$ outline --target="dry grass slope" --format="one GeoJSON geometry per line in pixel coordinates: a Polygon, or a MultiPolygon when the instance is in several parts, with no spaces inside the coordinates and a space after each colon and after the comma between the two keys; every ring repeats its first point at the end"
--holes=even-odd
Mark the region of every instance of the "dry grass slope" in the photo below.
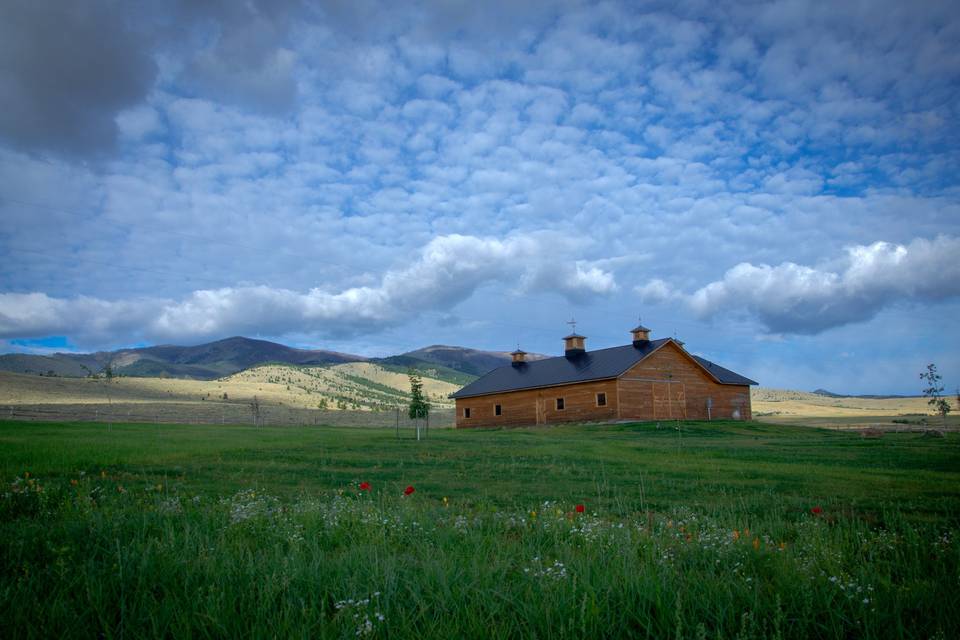
{"type": "MultiPolygon", "coordinates": [[[[805,392],[760,387],[752,389],[751,398],[754,418],[766,422],[804,424],[816,426],[838,426],[859,427],[892,424],[896,421],[900,424],[913,424],[925,419],[931,425],[939,424],[939,417],[935,417],[925,397],[885,398],[834,397],[805,392]]],[[[956,417],[947,421],[952,425],[956,422],[956,417]]]]}
{"type": "MultiPolygon", "coordinates": [[[[263,404],[307,409],[348,410],[380,410],[406,404],[408,400],[409,382],[406,375],[389,371],[371,363],[350,363],[325,367],[313,367],[286,365],[268,365],[257,367],[214,381],[156,378],[118,377],[108,382],[104,379],[44,377],[0,372],[0,405],[95,404],[120,403],[169,403],[250,402],[255,395],[263,404]]],[[[424,390],[432,404],[440,410],[454,405],[446,396],[459,388],[455,384],[424,377],[424,390]]]]}

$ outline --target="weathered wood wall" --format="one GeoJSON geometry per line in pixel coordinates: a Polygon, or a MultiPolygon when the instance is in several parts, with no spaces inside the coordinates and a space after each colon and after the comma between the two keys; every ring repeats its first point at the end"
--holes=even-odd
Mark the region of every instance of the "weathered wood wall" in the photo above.
{"type": "Polygon", "coordinates": [[[622,419],[652,420],[669,419],[689,419],[704,420],[708,418],[707,399],[712,399],[710,418],[729,419],[739,413],[739,419],[752,419],[749,387],[744,385],[724,385],[716,383],[689,355],[672,343],[668,343],[616,379],[500,393],[456,400],[456,427],[516,426],[568,422],[603,421],[622,419]],[[597,407],[596,393],[606,393],[607,406],[597,407]],[[565,406],[563,410],[556,410],[556,399],[563,397],[565,406]],[[501,404],[502,415],[496,417],[494,407],[501,404]],[[465,419],[463,410],[469,406],[472,416],[465,419]]]}
{"type": "Polygon", "coordinates": [[[584,421],[613,420],[617,419],[617,382],[613,379],[529,390],[516,391],[461,399],[457,399],[456,427],[503,426],[514,426],[584,421]],[[606,393],[606,406],[598,407],[596,403],[596,393],[606,393]],[[556,398],[563,398],[565,408],[561,411],[556,409],[556,398]],[[496,416],[494,408],[496,404],[501,404],[502,416],[496,416]],[[465,407],[471,408],[471,418],[463,418],[465,407]]]}
{"type": "Polygon", "coordinates": [[[752,419],[749,387],[745,385],[724,385],[716,383],[694,360],[673,343],[667,344],[624,373],[618,380],[621,418],[650,420],[680,418],[703,420],[708,418],[707,403],[708,398],[713,399],[709,417],[731,419],[738,410],[740,419],[752,419]]]}

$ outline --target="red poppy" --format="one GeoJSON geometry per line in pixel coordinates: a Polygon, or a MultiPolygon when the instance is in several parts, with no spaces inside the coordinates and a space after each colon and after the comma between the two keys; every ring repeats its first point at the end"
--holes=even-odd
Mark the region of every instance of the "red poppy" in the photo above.
{"type": "Polygon", "coordinates": [[[369,482],[361,482],[359,485],[359,489],[362,491],[369,491],[371,490],[371,486],[369,482]]]}
{"type": "Polygon", "coordinates": [[[821,506],[817,505],[812,508],[811,511],[814,515],[818,515],[822,514],[823,510],[821,506]]]}
{"type": "Polygon", "coordinates": [[[576,505],[575,510],[578,513],[582,513],[585,511],[585,507],[583,504],[580,504],[576,505]]]}
{"type": "Polygon", "coordinates": [[[404,491],[403,493],[406,497],[407,496],[411,495],[415,490],[413,486],[407,486],[404,491]]]}

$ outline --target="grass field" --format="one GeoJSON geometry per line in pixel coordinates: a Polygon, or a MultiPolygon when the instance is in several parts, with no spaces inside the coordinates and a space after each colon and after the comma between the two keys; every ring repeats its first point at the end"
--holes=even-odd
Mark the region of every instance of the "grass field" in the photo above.
{"type": "MultiPolygon", "coordinates": [[[[827,396],[806,392],[758,387],[751,390],[751,400],[754,417],[768,422],[826,427],[859,428],[874,426],[912,425],[917,426],[939,426],[943,424],[939,416],[933,414],[927,398],[921,396],[880,398],[846,397],[827,396]]],[[[947,427],[960,427],[960,417],[956,413],[947,417],[947,427]]],[[[948,396],[954,411],[956,411],[956,399],[948,396]]]]}
{"type": "Polygon", "coordinates": [[[0,637],[462,637],[959,638],[960,435],[934,439],[904,432],[870,440],[845,432],[752,423],[684,423],[679,430],[646,424],[483,431],[436,431],[421,443],[386,430],[120,425],[0,422],[0,573],[0,637]]]}

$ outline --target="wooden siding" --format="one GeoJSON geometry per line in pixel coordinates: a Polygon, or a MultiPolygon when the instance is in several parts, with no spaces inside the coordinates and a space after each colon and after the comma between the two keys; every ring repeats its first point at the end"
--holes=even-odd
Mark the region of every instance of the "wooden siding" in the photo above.
{"type": "Polygon", "coordinates": [[[514,391],[460,399],[456,400],[456,427],[519,426],[568,422],[617,420],[617,381],[612,379],[526,390],[514,391]],[[606,393],[606,406],[598,407],[596,403],[596,393],[606,393]],[[564,410],[556,410],[556,398],[564,398],[564,410]],[[495,416],[496,404],[501,404],[502,415],[495,416]],[[466,407],[470,408],[471,418],[464,418],[463,414],[466,407]]]}
{"type": "Polygon", "coordinates": [[[680,419],[703,420],[708,419],[707,400],[712,399],[710,417],[717,419],[731,419],[738,411],[740,419],[752,419],[749,385],[720,385],[693,359],[674,343],[667,343],[616,379],[587,382],[499,393],[456,400],[456,424],[457,428],[500,426],[520,426],[551,423],[626,420],[661,420],[680,419]],[[597,407],[597,393],[606,393],[606,406],[597,407]],[[556,399],[563,397],[565,407],[562,411],[556,409],[556,399]],[[501,404],[501,416],[494,415],[496,404],[501,404]],[[464,409],[470,407],[471,418],[464,418],[464,409]]]}
{"type": "Polygon", "coordinates": [[[628,419],[657,420],[662,419],[681,419],[704,420],[708,418],[707,403],[708,398],[713,401],[709,417],[730,419],[738,409],[741,419],[752,419],[749,385],[720,385],[688,355],[673,343],[667,343],[618,378],[621,418],[628,419]]]}

